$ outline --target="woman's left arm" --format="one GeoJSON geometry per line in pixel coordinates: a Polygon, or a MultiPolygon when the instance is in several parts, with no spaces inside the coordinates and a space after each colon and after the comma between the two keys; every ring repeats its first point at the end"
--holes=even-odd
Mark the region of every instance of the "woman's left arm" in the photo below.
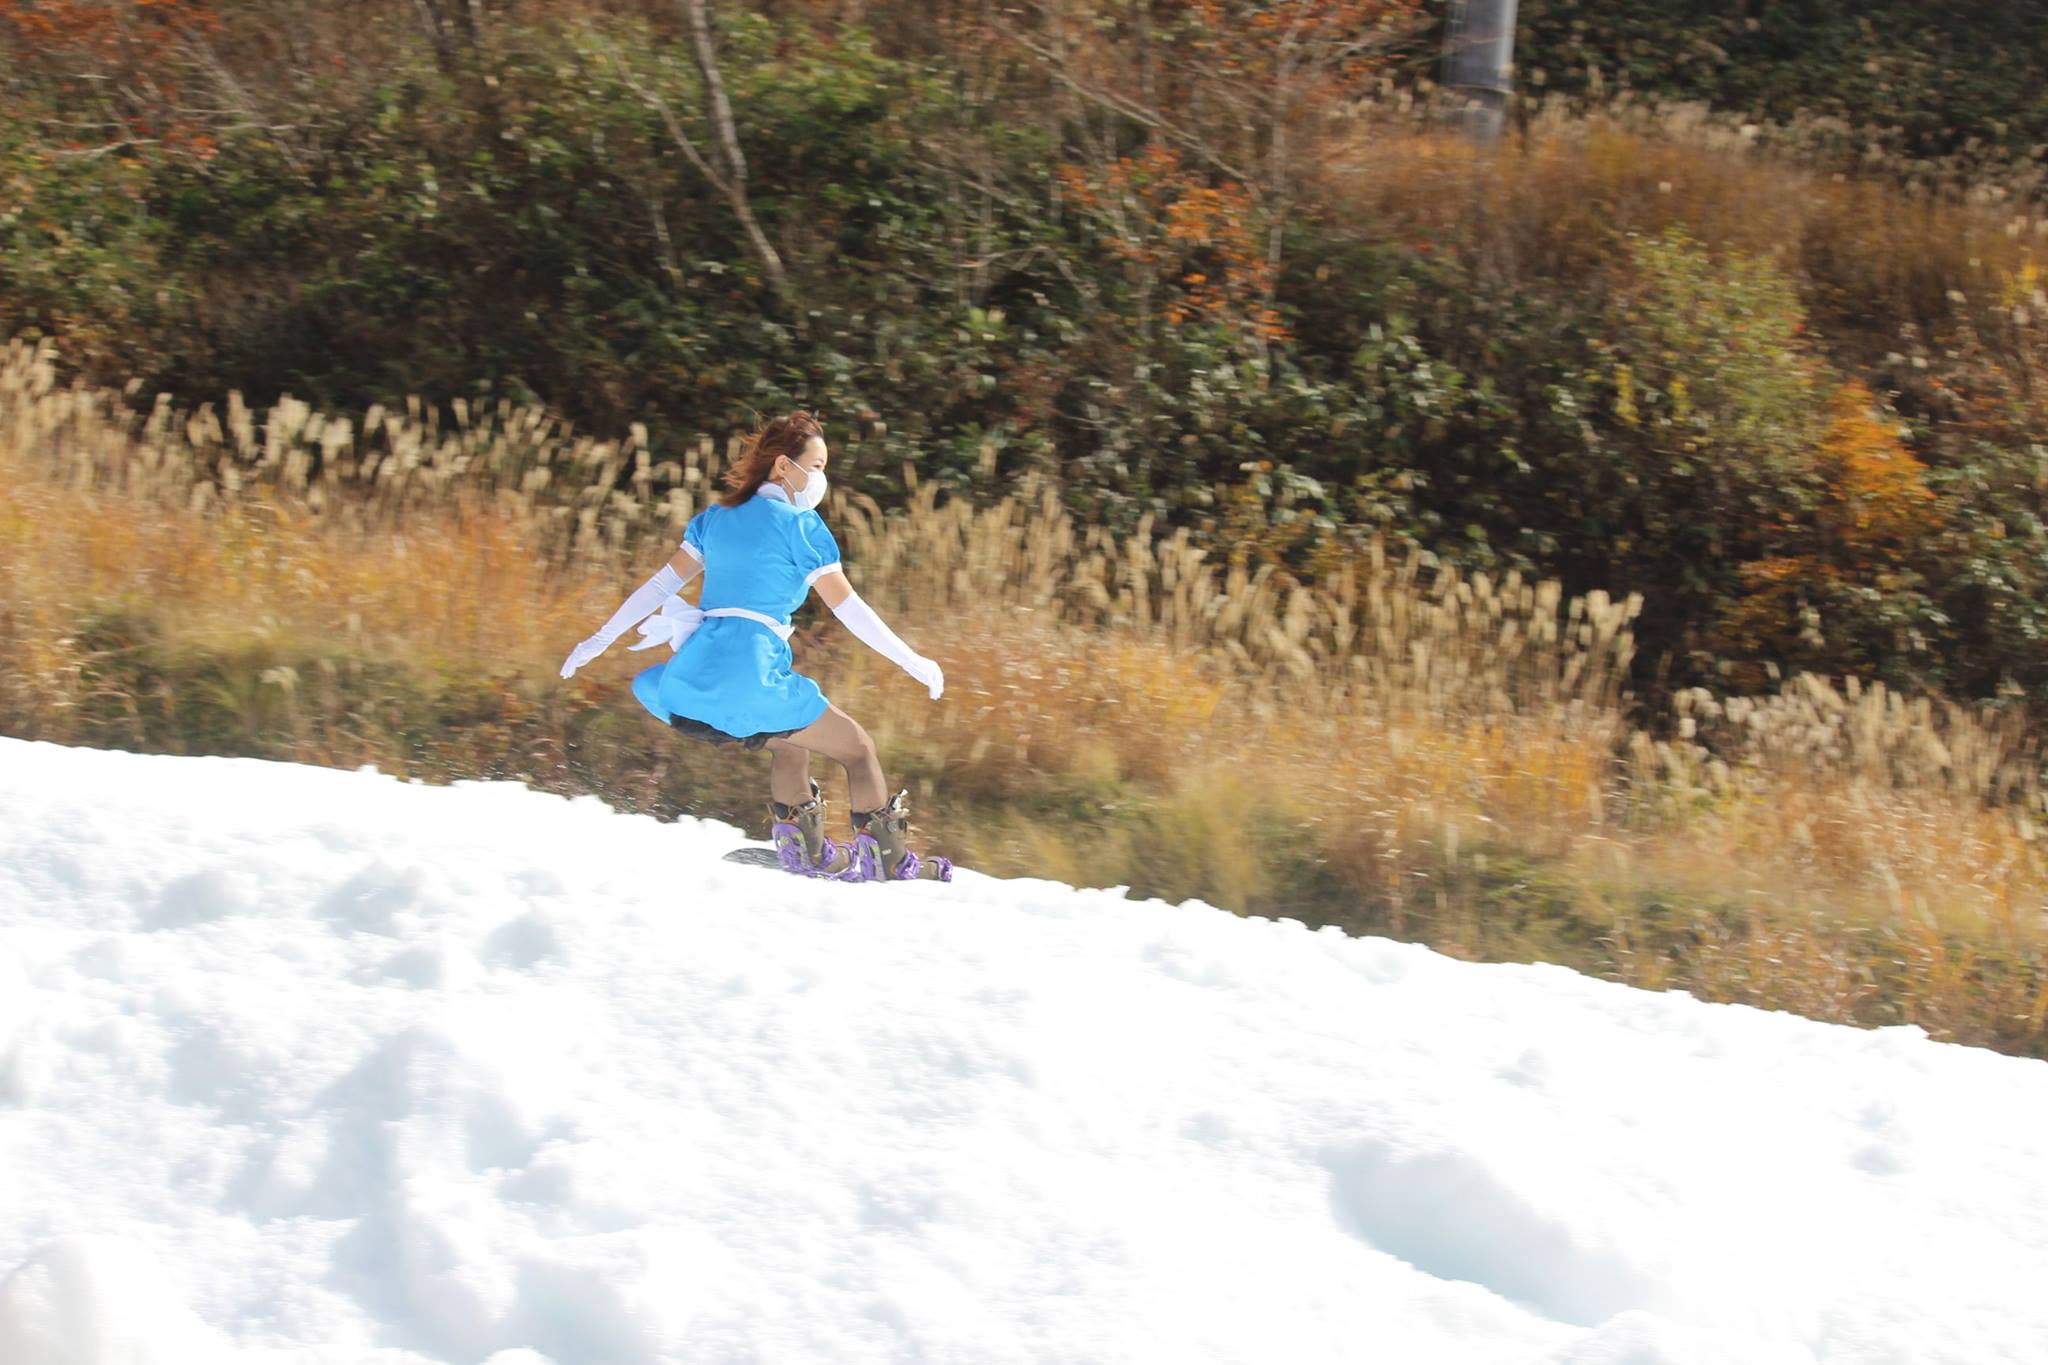
{"type": "Polygon", "coordinates": [[[944,684],[943,672],[935,661],[918,654],[899,638],[860,597],[842,571],[836,569],[818,575],[813,586],[818,595],[852,634],[877,652],[894,662],[927,688],[932,701],[940,698],[944,684]]]}

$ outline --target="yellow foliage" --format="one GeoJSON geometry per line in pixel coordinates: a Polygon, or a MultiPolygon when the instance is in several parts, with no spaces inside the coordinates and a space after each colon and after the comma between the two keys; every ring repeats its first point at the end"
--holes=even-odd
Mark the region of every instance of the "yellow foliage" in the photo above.
{"type": "Polygon", "coordinates": [[[1838,672],[1853,672],[1857,663],[1841,642],[1829,638],[1820,608],[1834,589],[1849,586],[1887,588],[1940,525],[1934,495],[1925,482],[1926,467],[1906,449],[1895,427],[1880,418],[1874,395],[1858,380],[1841,383],[1830,398],[1830,418],[1813,457],[1821,491],[1803,553],[1769,556],[1741,565],[1744,594],[1724,612],[1715,643],[1720,650],[1739,659],[1739,678],[1751,688],[1762,684],[1761,659],[1796,661],[1803,666],[1838,672]]]}
{"type": "Polygon", "coordinates": [[[1849,380],[1840,385],[1831,399],[1831,420],[1821,440],[1817,461],[1828,488],[1821,516],[1822,529],[1840,558],[1867,568],[1876,558],[1894,562],[1938,526],[1934,494],[1925,484],[1926,467],[1907,450],[1894,426],[1879,419],[1875,397],[1859,380],[1849,380]]]}

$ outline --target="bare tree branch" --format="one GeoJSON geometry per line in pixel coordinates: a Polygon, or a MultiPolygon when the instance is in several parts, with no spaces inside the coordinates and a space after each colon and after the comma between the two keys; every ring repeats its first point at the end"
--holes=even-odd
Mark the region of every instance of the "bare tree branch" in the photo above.
{"type": "MultiPolygon", "coordinates": [[[[204,72],[223,100],[238,118],[237,128],[254,128],[272,132],[286,131],[291,125],[276,125],[269,122],[255,100],[222,60],[211,44],[198,32],[187,34],[184,45],[189,58],[204,72]]],[[[304,175],[306,167],[298,149],[289,140],[279,139],[278,145],[295,173],[304,175]]]]}
{"type": "Polygon", "coordinates": [[[160,140],[153,138],[136,138],[124,140],[98,147],[82,149],[59,149],[50,154],[58,158],[81,159],[89,159],[135,147],[159,145],[160,140]]]}
{"type": "Polygon", "coordinates": [[[680,267],[659,195],[652,186],[644,186],[641,193],[647,205],[660,253],[661,263],[673,289],[680,295],[686,289],[686,279],[680,267]]]}
{"type": "Polygon", "coordinates": [[[790,308],[800,332],[806,325],[800,311],[795,308],[785,266],[752,213],[747,190],[747,168],[719,70],[705,0],[679,0],[692,29],[694,51],[704,84],[707,109],[716,143],[728,171],[723,190],[778,294],[790,308]]]}
{"type": "Polygon", "coordinates": [[[691,27],[693,48],[700,74],[705,84],[706,105],[715,136],[733,183],[743,190],[747,175],[747,166],[737,138],[730,106],[717,65],[715,47],[705,0],[679,0],[691,27]]]}
{"type": "Polygon", "coordinates": [[[445,73],[451,68],[453,57],[452,50],[440,0],[412,0],[422,27],[433,46],[439,68],[445,73]]]}
{"type": "MultiPolygon", "coordinates": [[[[736,184],[724,170],[714,164],[682,124],[661,94],[639,81],[625,65],[608,50],[600,51],[625,86],[659,117],[670,138],[692,164],[736,212],[758,257],[762,260],[778,296],[788,299],[787,277],[780,258],[760,230],[745,202],[744,187],[736,184]]],[[[657,198],[651,191],[645,194],[658,244],[662,247],[665,271],[680,289],[682,276],[675,263],[672,242],[657,198]]]]}
{"type": "Polygon", "coordinates": [[[1114,93],[1095,89],[1073,75],[1068,69],[1063,55],[1045,47],[1020,34],[1013,34],[1015,42],[1045,61],[1056,80],[1083,98],[1134,120],[1165,135],[1239,183],[1257,185],[1255,179],[1247,175],[1197,135],[1173,123],[1155,111],[1114,93]]]}
{"type": "Polygon", "coordinates": [[[722,194],[730,194],[725,176],[706,157],[695,141],[682,126],[665,100],[655,91],[640,83],[623,64],[607,50],[603,55],[625,85],[661,119],[672,140],[696,168],[722,194]]]}

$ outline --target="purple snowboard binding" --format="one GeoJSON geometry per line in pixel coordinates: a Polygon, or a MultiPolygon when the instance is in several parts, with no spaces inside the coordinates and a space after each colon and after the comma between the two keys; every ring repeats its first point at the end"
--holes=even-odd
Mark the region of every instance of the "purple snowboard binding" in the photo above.
{"type": "Polygon", "coordinates": [[[941,857],[925,859],[907,847],[908,818],[904,803],[908,792],[900,792],[881,810],[854,813],[855,837],[850,845],[839,845],[824,834],[824,799],[816,780],[811,781],[811,799],[794,807],[771,801],[772,839],[780,867],[794,875],[848,882],[925,879],[950,882],[953,869],[951,861],[941,857]]]}
{"type": "Polygon", "coordinates": [[[899,858],[891,875],[883,877],[883,852],[873,836],[859,833],[850,845],[839,845],[828,837],[823,840],[820,858],[814,863],[810,858],[800,830],[794,823],[778,822],[771,831],[778,863],[785,871],[806,877],[847,882],[930,879],[950,883],[954,866],[948,858],[934,856],[927,859],[908,849],[899,858]]]}
{"type": "Polygon", "coordinates": [[[837,844],[824,834],[825,804],[821,789],[816,781],[811,780],[810,799],[794,807],[775,801],[770,802],[772,825],[771,835],[781,867],[794,874],[831,880],[859,881],[864,879],[860,862],[854,849],[837,844]]]}
{"type": "Polygon", "coordinates": [[[780,864],[786,871],[799,875],[829,880],[856,882],[868,879],[855,849],[839,845],[828,837],[822,837],[819,857],[812,860],[802,831],[796,824],[778,821],[773,827],[771,834],[780,864]]]}
{"type": "Polygon", "coordinates": [[[947,859],[935,856],[927,860],[908,847],[907,791],[901,791],[885,807],[869,812],[854,812],[853,820],[856,831],[854,843],[855,857],[867,880],[906,880],[925,879],[950,882],[954,865],[947,859]]]}

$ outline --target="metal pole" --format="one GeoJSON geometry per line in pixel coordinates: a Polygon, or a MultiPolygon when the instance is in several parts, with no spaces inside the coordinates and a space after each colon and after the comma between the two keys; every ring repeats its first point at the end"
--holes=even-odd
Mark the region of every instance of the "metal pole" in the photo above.
{"type": "Polygon", "coordinates": [[[1512,64],[1518,0],[1452,0],[1452,11],[1446,34],[1444,58],[1445,84],[1451,92],[1456,117],[1476,143],[1486,146],[1496,145],[1502,132],[1508,99],[1512,91],[1512,64]]]}

